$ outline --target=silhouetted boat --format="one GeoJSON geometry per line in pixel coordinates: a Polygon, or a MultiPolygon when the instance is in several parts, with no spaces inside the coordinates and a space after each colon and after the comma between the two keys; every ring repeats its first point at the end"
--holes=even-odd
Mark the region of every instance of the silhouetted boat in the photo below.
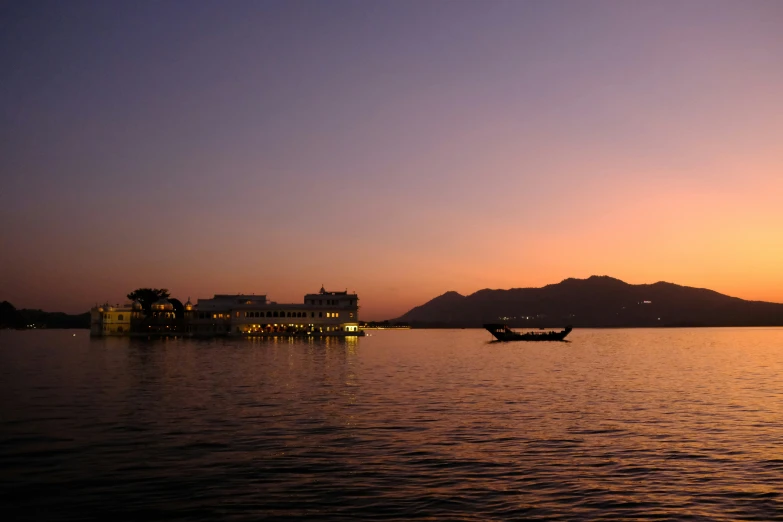
{"type": "Polygon", "coordinates": [[[512,331],[506,324],[483,324],[484,328],[488,330],[494,337],[500,341],[562,341],[573,328],[569,325],[563,331],[551,331],[542,333],[534,332],[520,333],[512,331]]]}

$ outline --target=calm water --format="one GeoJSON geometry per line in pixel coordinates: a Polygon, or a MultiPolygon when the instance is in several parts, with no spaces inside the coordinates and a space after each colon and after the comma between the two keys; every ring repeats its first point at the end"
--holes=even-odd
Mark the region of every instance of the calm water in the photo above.
{"type": "Polygon", "coordinates": [[[480,330],[378,331],[355,341],[185,340],[147,342],[125,339],[90,340],[86,331],[0,332],[0,494],[5,520],[202,520],[533,519],[615,519],[622,518],[783,520],[783,329],[665,329],[657,330],[575,330],[569,343],[488,343],[489,334],[480,330]]]}

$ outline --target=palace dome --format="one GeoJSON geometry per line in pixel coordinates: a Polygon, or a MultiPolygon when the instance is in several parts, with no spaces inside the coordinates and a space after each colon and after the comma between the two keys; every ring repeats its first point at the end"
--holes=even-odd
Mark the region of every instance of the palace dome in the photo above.
{"type": "Polygon", "coordinates": [[[167,298],[163,298],[153,303],[152,308],[154,310],[173,310],[174,308],[173,304],[171,304],[167,298]]]}

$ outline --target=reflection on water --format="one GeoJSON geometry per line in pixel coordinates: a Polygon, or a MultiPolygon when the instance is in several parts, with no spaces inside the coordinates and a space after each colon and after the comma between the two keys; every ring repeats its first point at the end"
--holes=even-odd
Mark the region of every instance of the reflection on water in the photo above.
{"type": "Polygon", "coordinates": [[[783,329],[662,329],[654,330],[576,330],[568,343],[492,343],[484,330],[378,331],[366,338],[162,340],[94,339],[64,331],[0,332],[0,501],[21,513],[18,520],[283,519],[455,518],[464,519],[696,518],[769,520],[781,517],[780,480],[783,462],[779,441],[783,419],[783,329]]]}

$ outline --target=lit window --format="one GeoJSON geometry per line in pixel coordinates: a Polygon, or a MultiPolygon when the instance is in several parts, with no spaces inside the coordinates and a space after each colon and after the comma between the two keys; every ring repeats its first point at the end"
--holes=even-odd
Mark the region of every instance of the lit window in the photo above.
{"type": "Polygon", "coordinates": [[[353,313],[349,313],[349,317],[352,318],[353,318],[354,313],[353,315],[353,313]]]}

